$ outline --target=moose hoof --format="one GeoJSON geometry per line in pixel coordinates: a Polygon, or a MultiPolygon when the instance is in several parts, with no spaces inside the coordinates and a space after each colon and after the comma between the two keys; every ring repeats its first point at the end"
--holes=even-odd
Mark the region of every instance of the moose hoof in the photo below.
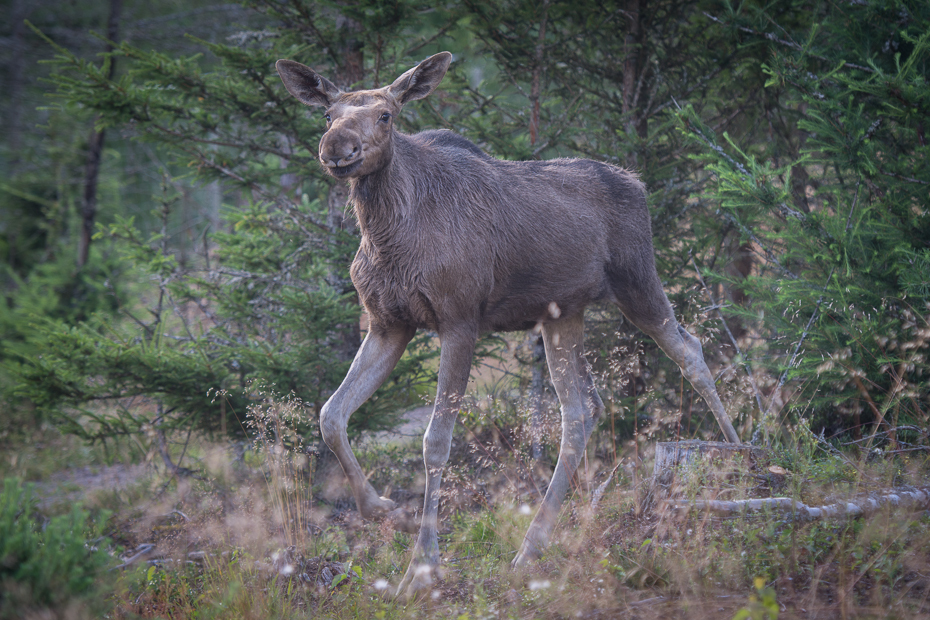
{"type": "Polygon", "coordinates": [[[438,566],[433,564],[425,563],[412,562],[408,568],[403,579],[400,584],[396,593],[396,597],[401,600],[409,602],[422,599],[431,591],[432,585],[438,576],[438,566]]]}
{"type": "Polygon", "coordinates": [[[396,531],[400,531],[413,534],[419,532],[420,520],[416,512],[404,507],[400,507],[393,510],[383,517],[385,525],[396,531]]]}
{"type": "Polygon", "coordinates": [[[377,519],[386,516],[396,509],[397,505],[393,500],[385,497],[377,497],[373,498],[369,498],[364,504],[359,506],[359,511],[365,519],[377,519]]]}
{"type": "Polygon", "coordinates": [[[518,570],[524,568],[541,557],[541,553],[536,546],[525,541],[518,553],[511,563],[511,570],[518,570]]]}

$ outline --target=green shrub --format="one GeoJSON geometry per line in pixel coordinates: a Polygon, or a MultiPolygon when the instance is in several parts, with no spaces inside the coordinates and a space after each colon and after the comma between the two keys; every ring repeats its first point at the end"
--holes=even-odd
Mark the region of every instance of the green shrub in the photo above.
{"type": "Polygon", "coordinates": [[[112,563],[112,557],[100,548],[100,525],[90,521],[88,513],[76,505],[69,514],[54,517],[43,525],[41,516],[36,510],[32,484],[24,486],[16,479],[6,478],[0,500],[0,618],[17,618],[32,609],[72,607],[77,606],[98,611],[102,610],[104,594],[98,579],[106,566],[112,563]]]}

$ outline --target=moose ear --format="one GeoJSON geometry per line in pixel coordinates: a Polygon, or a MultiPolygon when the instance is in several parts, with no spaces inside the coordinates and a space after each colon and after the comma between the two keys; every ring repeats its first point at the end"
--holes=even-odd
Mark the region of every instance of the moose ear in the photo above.
{"type": "Polygon", "coordinates": [[[300,101],[307,105],[329,107],[342,92],[338,87],[306,66],[294,61],[281,59],[276,62],[276,68],[287,90],[300,101]]]}
{"type": "Polygon", "coordinates": [[[410,101],[426,98],[438,85],[447,71],[452,60],[452,54],[448,52],[441,52],[424,60],[415,67],[402,75],[390,85],[389,90],[394,97],[403,105],[410,101]]]}

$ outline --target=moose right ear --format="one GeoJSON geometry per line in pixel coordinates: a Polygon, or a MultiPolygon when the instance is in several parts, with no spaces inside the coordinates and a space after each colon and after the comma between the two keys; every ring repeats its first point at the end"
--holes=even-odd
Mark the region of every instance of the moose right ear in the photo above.
{"type": "Polygon", "coordinates": [[[342,92],[338,87],[306,66],[294,61],[281,59],[276,62],[276,68],[287,90],[300,101],[307,105],[329,107],[342,92]]]}

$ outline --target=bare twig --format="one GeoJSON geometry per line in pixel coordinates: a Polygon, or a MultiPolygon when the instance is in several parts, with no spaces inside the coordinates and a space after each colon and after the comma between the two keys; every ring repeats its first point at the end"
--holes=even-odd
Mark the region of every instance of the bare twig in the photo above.
{"type": "Polygon", "coordinates": [[[926,437],[930,436],[930,434],[925,430],[915,426],[907,425],[898,426],[882,431],[880,431],[866,437],[848,442],[843,443],[842,445],[855,445],[865,442],[869,442],[879,437],[900,431],[910,431],[915,432],[926,437]]]}
{"type": "Polygon", "coordinates": [[[451,22],[443,27],[432,36],[427,39],[424,39],[411,47],[407,48],[403,53],[402,56],[409,56],[416,52],[427,45],[431,44],[434,41],[445,34],[451,27],[458,22],[451,22]]]}
{"type": "Polygon", "coordinates": [[[136,553],[119,565],[112,568],[110,570],[114,570],[126,568],[130,566],[149,554],[155,549],[156,545],[149,543],[144,543],[136,546],[136,553]]]}
{"type": "Polygon", "coordinates": [[[926,185],[930,185],[930,182],[927,181],[909,177],[895,173],[890,173],[880,170],[880,174],[913,183],[916,183],[926,185]]]}
{"type": "Polygon", "coordinates": [[[193,142],[211,145],[228,147],[240,150],[255,150],[278,156],[288,160],[295,159],[302,162],[312,162],[316,161],[316,156],[304,156],[283,151],[254,143],[239,143],[207,139],[194,137],[188,133],[175,131],[153,122],[151,126],[165,134],[193,142]]]}
{"type": "Polygon", "coordinates": [[[605,481],[600,484],[592,495],[591,508],[592,513],[597,510],[599,503],[609,484],[613,479],[622,464],[622,460],[619,460],[608,476],[605,481]]]}
{"type": "Polygon", "coordinates": [[[153,425],[155,434],[157,441],[157,448],[168,471],[174,476],[179,478],[184,477],[204,481],[205,479],[193,470],[178,465],[173,462],[169,454],[167,438],[163,429],[160,425],[161,414],[153,425]]]}

